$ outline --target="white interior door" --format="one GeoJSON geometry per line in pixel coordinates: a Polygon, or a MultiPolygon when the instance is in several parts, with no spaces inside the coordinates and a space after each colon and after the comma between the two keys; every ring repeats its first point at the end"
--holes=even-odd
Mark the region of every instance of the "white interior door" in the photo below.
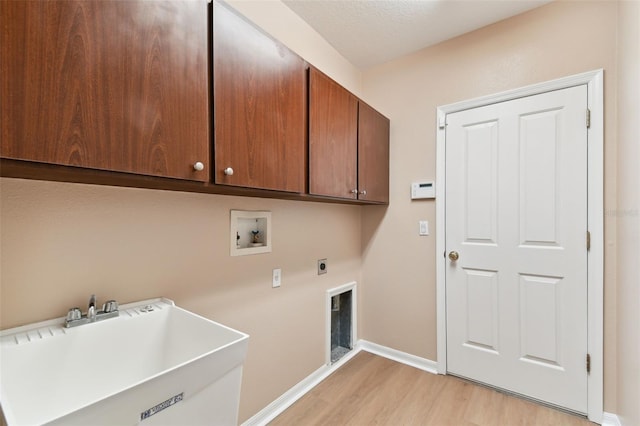
{"type": "Polygon", "coordinates": [[[482,382],[582,413],[587,412],[587,245],[587,129],[586,124],[587,86],[583,85],[463,111],[447,115],[446,142],[446,254],[458,260],[449,259],[446,275],[447,372],[482,382]]]}

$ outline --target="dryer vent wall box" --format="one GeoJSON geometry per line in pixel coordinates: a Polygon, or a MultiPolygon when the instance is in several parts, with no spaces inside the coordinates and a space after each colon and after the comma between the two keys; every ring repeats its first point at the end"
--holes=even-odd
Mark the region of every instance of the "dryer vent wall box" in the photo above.
{"type": "Polygon", "coordinates": [[[426,182],[413,182],[411,186],[411,199],[431,199],[435,198],[435,183],[432,181],[428,181],[426,182]]]}

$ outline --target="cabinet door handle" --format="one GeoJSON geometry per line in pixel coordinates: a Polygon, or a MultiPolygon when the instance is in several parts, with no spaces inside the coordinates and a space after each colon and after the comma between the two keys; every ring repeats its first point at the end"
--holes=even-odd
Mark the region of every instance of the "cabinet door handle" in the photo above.
{"type": "Polygon", "coordinates": [[[194,170],[196,171],[200,171],[204,170],[204,164],[201,162],[196,162],[193,166],[194,170]]]}
{"type": "Polygon", "coordinates": [[[228,167],[224,169],[224,174],[227,176],[232,176],[234,174],[234,170],[230,167],[228,167]]]}
{"type": "Polygon", "coordinates": [[[358,195],[356,194],[358,194],[358,190],[356,189],[354,189],[350,191],[350,193],[358,195]]]}
{"type": "Polygon", "coordinates": [[[364,191],[360,191],[359,194],[365,196],[366,196],[367,192],[366,190],[362,190],[364,191]]]}

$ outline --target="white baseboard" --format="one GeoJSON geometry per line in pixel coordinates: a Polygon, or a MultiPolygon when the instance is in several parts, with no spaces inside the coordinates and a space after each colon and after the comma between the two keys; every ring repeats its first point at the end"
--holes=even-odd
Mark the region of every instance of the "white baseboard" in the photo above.
{"type": "Polygon", "coordinates": [[[335,363],[331,365],[324,365],[287,391],[259,412],[243,423],[242,426],[262,426],[266,425],[326,378],[342,366],[362,350],[435,374],[437,374],[437,364],[433,361],[416,356],[367,341],[359,340],[352,351],[348,353],[335,363]]]}
{"type": "Polygon", "coordinates": [[[242,426],[262,426],[266,425],[307,393],[357,354],[361,349],[357,346],[345,355],[338,361],[331,365],[325,365],[321,367],[291,388],[263,409],[243,423],[242,426]]]}
{"type": "MultiPolygon", "coordinates": [[[[400,351],[364,340],[359,340],[352,351],[332,365],[324,365],[287,391],[259,412],[242,424],[242,426],[265,426],[276,417],[351,359],[360,351],[364,351],[390,359],[416,368],[434,374],[438,374],[437,362],[400,351]]],[[[603,412],[602,426],[623,426],[616,414],[603,412]]]]}
{"type": "Polygon", "coordinates": [[[360,340],[357,345],[363,350],[416,368],[434,374],[438,374],[437,367],[437,362],[424,358],[413,355],[397,350],[370,342],[364,340],[360,340]]]}
{"type": "Polygon", "coordinates": [[[619,419],[616,414],[605,412],[603,412],[602,426],[622,426],[622,425],[619,419]]]}

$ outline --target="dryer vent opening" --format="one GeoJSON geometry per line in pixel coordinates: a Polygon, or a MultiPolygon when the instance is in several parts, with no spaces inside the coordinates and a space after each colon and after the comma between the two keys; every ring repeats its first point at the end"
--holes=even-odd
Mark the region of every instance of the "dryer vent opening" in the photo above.
{"type": "Polygon", "coordinates": [[[330,309],[331,325],[331,361],[332,365],[346,354],[353,349],[353,337],[352,333],[353,327],[352,320],[353,309],[352,304],[353,298],[352,289],[331,297],[330,309]]]}

